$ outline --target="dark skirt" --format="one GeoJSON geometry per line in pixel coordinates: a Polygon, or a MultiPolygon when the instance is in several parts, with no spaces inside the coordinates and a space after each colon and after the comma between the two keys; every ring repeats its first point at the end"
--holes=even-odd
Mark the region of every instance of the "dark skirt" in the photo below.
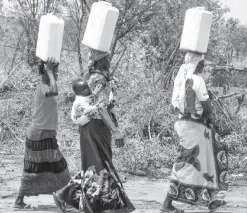
{"type": "Polygon", "coordinates": [[[67,186],[60,190],[58,193],[68,204],[77,208],[81,212],[102,212],[106,210],[124,210],[124,212],[130,212],[134,210],[134,207],[127,197],[120,179],[112,163],[111,137],[111,133],[107,126],[103,122],[102,120],[94,119],[84,126],[79,128],[80,135],[81,155],[81,161],[82,171],[73,177],[67,186]]]}
{"type": "Polygon", "coordinates": [[[44,194],[51,194],[66,185],[70,179],[70,175],[68,170],[66,161],[59,149],[56,138],[48,138],[37,141],[33,141],[27,138],[26,141],[25,148],[24,167],[21,182],[21,186],[19,192],[19,196],[28,196],[44,194]]]}

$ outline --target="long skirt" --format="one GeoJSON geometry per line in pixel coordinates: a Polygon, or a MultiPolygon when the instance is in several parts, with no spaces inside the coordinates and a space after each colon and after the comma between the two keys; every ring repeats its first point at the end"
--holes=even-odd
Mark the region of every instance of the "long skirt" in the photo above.
{"type": "Polygon", "coordinates": [[[79,128],[80,134],[81,156],[81,162],[82,170],[72,178],[68,185],[62,189],[58,191],[58,195],[64,199],[66,203],[76,208],[81,212],[93,213],[103,212],[109,210],[114,210],[110,212],[117,212],[117,210],[121,210],[121,212],[130,212],[134,210],[134,207],[127,197],[120,179],[112,163],[111,136],[111,132],[101,119],[93,119],[87,124],[79,128]]]}
{"type": "Polygon", "coordinates": [[[25,146],[24,167],[21,182],[21,186],[19,192],[19,196],[30,196],[44,194],[51,194],[66,185],[70,179],[70,176],[66,161],[59,149],[56,137],[44,138],[44,135],[47,135],[45,131],[34,130],[37,132],[41,132],[42,134],[41,140],[30,140],[27,136],[25,146]]]}
{"type": "Polygon", "coordinates": [[[203,123],[192,119],[188,120],[180,120],[175,123],[175,131],[177,132],[180,142],[179,150],[179,155],[173,167],[171,181],[170,189],[167,195],[173,200],[189,204],[196,205],[208,206],[209,203],[214,200],[224,200],[228,187],[228,153],[226,144],[220,141],[218,135],[213,128],[203,123]]]}

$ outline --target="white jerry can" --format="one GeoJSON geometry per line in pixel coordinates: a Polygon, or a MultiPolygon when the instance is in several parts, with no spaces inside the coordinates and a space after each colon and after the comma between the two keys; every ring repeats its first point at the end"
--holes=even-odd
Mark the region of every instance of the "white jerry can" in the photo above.
{"type": "Polygon", "coordinates": [[[110,50],[111,45],[115,29],[119,14],[119,10],[116,8],[112,6],[112,4],[104,1],[100,1],[92,4],[92,6],[83,39],[82,44],[92,49],[103,52],[106,52],[110,50]]]}
{"type": "Polygon", "coordinates": [[[51,14],[47,14],[42,16],[40,21],[38,38],[37,42],[36,51],[36,56],[43,60],[43,61],[47,61],[47,59],[52,57],[53,58],[58,62],[60,61],[60,57],[62,45],[64,29],[64,21],[55,16],[51,14]]]}
{"type": "Polygon", "coordinates": [[[213,15],[211,12],[207,11],[202,7],[197,7],[195,8],[187,9],[185,17],[184,24],[181,41],[180,45],[180,49],[182,50],[193,51],[205,54],[207,51],[208,46],[211,27],[213,19],[213,15]]]}

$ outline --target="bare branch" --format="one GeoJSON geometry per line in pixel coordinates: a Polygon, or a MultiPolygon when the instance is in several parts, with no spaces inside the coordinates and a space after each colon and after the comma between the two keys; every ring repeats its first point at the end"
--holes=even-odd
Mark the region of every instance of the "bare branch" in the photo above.
{"type": "Polygon", "coordinates": [[[220,96],[217,98],[223,99],[231,97],[237,95],[236,91],[235,93],[227,95],[221,96],[220,96]]]}

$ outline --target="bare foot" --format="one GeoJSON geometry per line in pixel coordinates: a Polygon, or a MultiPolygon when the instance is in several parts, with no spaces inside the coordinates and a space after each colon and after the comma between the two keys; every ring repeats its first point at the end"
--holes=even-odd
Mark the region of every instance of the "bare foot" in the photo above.
{"type": "Polygon", "coordinates": [[[171,204],[167,205],[166,206],[164,205],[162,206],[161,211],[162,212],[172,212],[176,210],[176,208],[171,204]]]}
{"type": "Polygon", "coordinates": [[[162,210],[161,208],[161,213],[165,212],[170,213],[184,213],[184,210],[181,210],[176,208],[171,204],[167,205],[163,205],[162,210]]]}
{"type": "Polygon", "coordinates": [[[16,211],[24,210],[28,211],[33,210],[37,210],[37,208],[29,204],[25,204],[24,202],[20,203],[15,203],[13,207],[13,210],[16,211]]]}
{"type": "Polygon", "coordinates": [[[60,196],[55,193],[53,193],[53,195],[54,201],[56,205],[60,210],[62,212],[66,212],[66,209],[65,202],[59,197],[60,196]]]}
{"type": "Polygon", "coordinates": [[[215,211],[222,206],[226,205],[226,202],[223,200],[214,200],[210,202],[208,206],[208,209],[211,211],[209,212],[214,212],[215,211]]]}

